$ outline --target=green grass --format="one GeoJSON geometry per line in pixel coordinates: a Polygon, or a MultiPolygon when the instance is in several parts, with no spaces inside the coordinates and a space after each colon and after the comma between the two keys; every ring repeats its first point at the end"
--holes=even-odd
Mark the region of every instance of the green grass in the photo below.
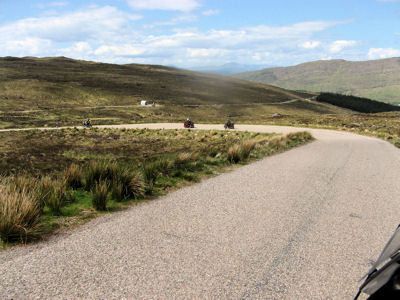
{"type": "MultiPolygon", "coordinates": [[[[239,143],[242,147],[249,144],[247,154],[241,158],[240,165],[312,140],[310,135],[279,136],[241,132],[228,131],[148,130],[101,129],[83,130],[66,129],[61,131],[41,132],[36,131],[26,132],[2,132],[2,137],[8,142],[0,146],[0,154],[13,153],[13,148],[19,157],[31,158],[37,152],[33,147],[26,146],[20,141],[32,138],[40,145],[51,140],[59,151],[55,153],[53,148],[48,148],[51,155],[38,156],[34,166],[26,162],[19,164],[4,164],[9,174],[21,174],[26,172],[42,176],[42,180],[30,179],[18,179],[22,187],[41,182],[52,192],[60,186],[59,179],[65,178],[65,169],[80,167],[84,181],[87,185],[87,177],[95,177],[88,186],[74,185],[74,189],[69,188],[61,193],[55,192],[59,206],[55,206],[47,199],[40,215],[39,225],[34,229],[38,236],[42,236],[81,224],[99,215],[123,209],[141,201],[162,195],[179,188],[230,169],[232,165],[227,158],[229,147],[239,143]],[[63,150],[79,149],[84,150],[97,151],[98,159],[94,161],[84,160],[63,156],[63,150]],[[124,194],[121,198],[112,196],[112,187],[120,184],[123,186],[124,194]],[[120,159],[113,161],[104,160],[102,154],[106,155],[111,151],[120,159]],[[101,182],[108,185],[101,191],[94,189],[101,182]],[[277,148],[272,141],[277,138],[283,141],[277,148]],[[99,170],[97,176],[91,176],[93,169],[99,170]],[[66,145],[65,149],[59,148],[59,143],[66,145]],[[144,186],[148,193],[144,195],[144,186]],[[147,184],[143,186],[143,179],[147,184]],[[133,144],[135,149],[130,148],[133,144]]],[[[1,247],[8,246],[3,243],[1,247]]]]}

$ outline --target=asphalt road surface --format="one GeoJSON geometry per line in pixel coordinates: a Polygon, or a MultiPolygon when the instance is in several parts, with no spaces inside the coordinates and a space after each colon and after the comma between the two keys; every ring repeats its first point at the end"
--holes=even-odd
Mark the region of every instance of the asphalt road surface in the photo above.
{"type": "MultiPolygon", "coordinates": [[[[79,228],[54,236],[48,241],[23,247],[15,247],[0,253],[0,299],[75,299],[80,298],[125,299],[353,299],[360,284],[359,280],[370,267],[400,221],[400,150],[383,140],[341,132],[308,129],[318,140],[303,146],[262,160],[169,194],[156,200],[143,203],[128,210],[99,218],[79,228]]],[[[242,125],[236,129],[265,132],[290,132],[302,129],[283,127],[242,125]]],[[[125,127],[180,128],[182,124],[149,124],[145,125],[128,125],[125,127]]],[[[221,125],[197,125],[198,128],[222,128],[221,125]]]]}

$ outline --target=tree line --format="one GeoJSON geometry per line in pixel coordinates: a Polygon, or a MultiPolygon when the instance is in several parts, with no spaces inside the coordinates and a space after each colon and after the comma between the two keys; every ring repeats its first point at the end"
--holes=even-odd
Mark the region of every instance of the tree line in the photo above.
{"type": "Polygon", "coordinates": [[[364,113],[375,113],[393,111],[400,111],[400,107],[389,104],[383,102],[372,100],[367,98],[363,98],[349,95],[345,95],[332,93],[321,93],[316,99],[317,101],[332,104],[341,107],[364,113]]]}

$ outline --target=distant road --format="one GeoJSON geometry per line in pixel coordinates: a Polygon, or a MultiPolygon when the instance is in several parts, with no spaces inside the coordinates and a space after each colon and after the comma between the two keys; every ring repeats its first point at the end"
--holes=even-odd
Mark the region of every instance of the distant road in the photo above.
{"type": "MultiPolygon", "coordinates": [[[[226,105],[244,106],[261,105],[278,105],[287,104],[300,101],[306,101],[310,102],[312,100],[316,97],[312,97],[310,98],[302,98],[290,99],[285,101],[269,103],[256,102],[252,103],[227,103],[219,104],[221,103],[209,104],[182,104],[182,106],[189,107],[209,106],[226,105]]],[[[87,106],[83,106],[79,109],[95,109],[116,108],[122,108],[139,107],[143,106],[136,104],[131,105],[109,105],[87,106]]],[[[66,107],[62,108],[57,108],[41,109],[25,110],[9,111],[6,113],[28,113],[48,111],[55,110],[65,110],[72,109],[72,107],[66,107]]],[[[146,105],[150,108],[152,105],[146,105]]]]}
{"type": "MultiPolygon", "coordinates": [[[[175,192],[155,200],[143,203],[128,210],[99,218],[75,230],[60,234],[45,242],[24,247],[17,247],[0,253],[0,299],[74,299],[79,298],[124,299],[351,299],[356,294],[361,276],[367,271],[400,221],[400,150],[381,140],[349,133],[325,130],[307,129],[318,139],[304,146],[259,161],[175,192]]],[[[238,125],[236,129],[260,132],[290,132],[304,129],[290,127],[238,125]]],[[[117,125],[128,128],[182,128],[182,124],[117,125]]],[[[221,129],[222,125],[196,125],[200,129],[221,129]]]]}

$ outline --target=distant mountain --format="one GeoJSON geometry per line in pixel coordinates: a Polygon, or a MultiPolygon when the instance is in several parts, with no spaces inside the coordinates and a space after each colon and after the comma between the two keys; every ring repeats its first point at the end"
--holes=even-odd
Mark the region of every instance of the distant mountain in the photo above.
{"type": "Polygon", "coordinates": [[[364,97],[389,103],[400,104],[400,57],[387,59],[364,61],[352,61],[338,60],[316,61],[289,67],[269,68],[258,71],[242,73],[233,75],[234,77],[251,81],[269,84],[287,89],[298,90],[304,90],[316,92],[329,92],[347,94],[364,97]]]}
{"type": "Polygon", "coordinates": [[[232,63],[228,63],[218,66],[213,66],[195,67],[189,68],[190,70],[216,74],[223,75],[229,75],[237,73],[252,71],[259,70],[266,68],[270,68],[274,66],[266,65],[250,65],[242,64],[231,62],[232,63]]]}

